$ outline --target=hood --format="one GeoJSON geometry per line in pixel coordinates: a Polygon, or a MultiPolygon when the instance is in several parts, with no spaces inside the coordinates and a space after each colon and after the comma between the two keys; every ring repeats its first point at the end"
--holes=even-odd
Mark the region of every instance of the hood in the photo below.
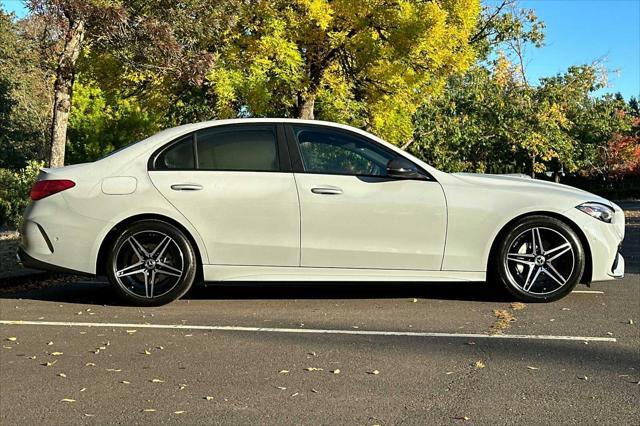
{"type": "Polygon", "coordinates": [[[578,188],[558,183],[534,179],[524,175],[507,175],[487,174],[465,173],[454,173],[451,175],[469,184],[482,186],[487,189],[491,188],[518,189],[529,192],[536,193],[553,193],[587,201],[596,201],[607,205],[612,206],[611,202],[601,197],[578,188]]]}

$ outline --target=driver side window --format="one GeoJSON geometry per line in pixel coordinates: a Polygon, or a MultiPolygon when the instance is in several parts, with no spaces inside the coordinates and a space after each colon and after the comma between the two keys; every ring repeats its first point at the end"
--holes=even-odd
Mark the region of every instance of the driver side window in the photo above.
{"type": "Polygon", "coordinates": [[[387,175],[386,170],[387,163],[396,156],[361,138],[342,132],[323,129],[311,126],[292,126],[301,154],[305,171],[310,173],[383,177],[387,175]]]}

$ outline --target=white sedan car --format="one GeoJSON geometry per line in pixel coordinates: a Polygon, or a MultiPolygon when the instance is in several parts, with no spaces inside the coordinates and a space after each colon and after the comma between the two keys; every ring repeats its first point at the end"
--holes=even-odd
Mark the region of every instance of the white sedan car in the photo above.
{"type": "Polygon", "coordinates": [[[26,210],[19,256],[24,265],[35,268],[107,276],[117,293],[129,303],[146,306],[164,304],[183,296],[195,280],[220,281],[493,281],[502,284],[513,296],[524,301],[555,301],[570,292],[577,284],[623,277],[625,262],[617,250],[624,236],[624,212],[610,201],[572,187],[520,177],[441,172],[396,147],[362,130],[327,122],[280,119],[241,119],[191,124],[169,129],[115,152],[96,162],[43,170],[31,192],[32,203],[26,210]]]}

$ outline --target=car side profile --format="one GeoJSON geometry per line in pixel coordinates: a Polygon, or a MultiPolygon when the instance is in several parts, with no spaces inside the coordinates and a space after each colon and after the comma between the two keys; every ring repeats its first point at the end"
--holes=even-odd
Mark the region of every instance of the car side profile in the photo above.
{"type": "Polygon", "coordinates": [[[375,136],[361,130],[333,123],[287,119],[239,119],[204,122],[171,128],[115,152],[95,162],[42,170],[30,193],[32,201],[26,210],[18,256],[27,267],[107,276],[117,293],[128,303],[145,306],[160,305],[181,297],[197,279],[209,282],[238,281],[497,281],[517,299],[525,301],[552,301],[567,295],[577,284],[623,277],[624,260],[617,250],[624,237],[624,214],[616,204],[595,195],[567,186],[522,177],[442,172],[375,136]]]}

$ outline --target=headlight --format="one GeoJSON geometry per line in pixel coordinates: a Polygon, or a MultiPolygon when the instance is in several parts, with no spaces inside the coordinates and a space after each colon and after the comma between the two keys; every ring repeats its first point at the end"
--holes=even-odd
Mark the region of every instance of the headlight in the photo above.
{"type": "Polygon", "coordinates": [[[614,213],[614,209],[609,206],[595,202],[587,202],[580,205],[576,206],[577,209],[595,218],[607,223],[611,223],[614,213]]]}

